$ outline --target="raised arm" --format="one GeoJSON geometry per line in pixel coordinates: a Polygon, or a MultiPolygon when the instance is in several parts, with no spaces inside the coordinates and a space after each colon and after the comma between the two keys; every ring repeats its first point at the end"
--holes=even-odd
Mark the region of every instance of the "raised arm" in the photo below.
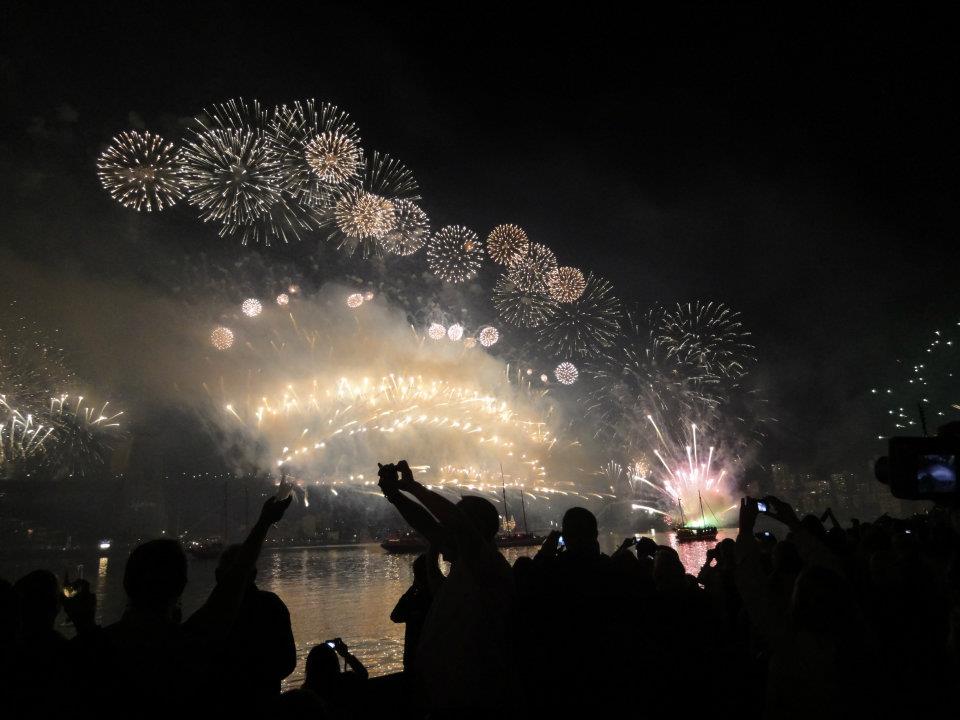
{"type": "Polygon", "coordinates": [[[349,652],[349,650],[345,643],[339,638],[335,638],[334,643],[336,652],[344,658],[345,663],[350,669],[354,673],[362,680],[368,679],[368,671],[359,659],[349,652]]]}
{"type": "Polygon", "coordinates": [[[257,522],[251,529],[232,565],[225,569],[204,605],[197,613],[206,622],[224,622],[229,625],[238,610],[245,591],[250,582],[267,533],[270,527],[281,519],[292,500],[292,495],[281,501],[272,495],[264,504],[257,522]]]}
{"type": "Polygon", "coordinates": [[[464,560],[468,565],[478,570],[482,569],[484,560],[488,557],[488,552],[496,549],[489,543],[485,542],[477,529],[456,504],[439,494],[427,488],[415,480],[406,460],[397,464],[401,474],[399,487],[417,500],[435,517],[443,532],[447,533],[455,539],[460,559],[464,560]]]}
{"type": "Polygon", "coordinates": [[[407,497],[400,489],[397,469],[395,465],[380,465],[379,474],[380,479],[378,484],[387,500],[394,505],[406,522],[417,532],[424,536],[431,545],[439,545],[443,538],[443,532],[440,524],[423,506],[407,497]]]}

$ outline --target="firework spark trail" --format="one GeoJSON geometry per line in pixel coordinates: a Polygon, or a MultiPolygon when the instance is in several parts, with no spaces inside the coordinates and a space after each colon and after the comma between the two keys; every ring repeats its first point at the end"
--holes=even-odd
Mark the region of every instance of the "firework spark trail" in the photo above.
{"type": "Polygon", "coordinates": [[[19,410],[9,405],[5,396],[0,394],[0,413],[6,416],[0,425],[0,467],[20,461],[29,459],[46,451],[44,443],[55,429],[51,426],[36,422],[32,414],[24,414],[19,410]]]}
{"type": "MultiPolygon", "coordinates": [[[[723,468],[716,472],[714,466],[717,456],[715,446],[710,445],[705,461],[701,458],[697,442],[698,428],[697,423],[691,423],[682,443],[677,443],[666,437],[653,417],[648,415],[647,419],[652,427],[658,440],[652,451],[662,467],[662,472],[649,472],[649,477],[639,476],[635,479],[657,492],[667,514],[676,512],[685,518],[693,518],[702,500],[714,523],[737,505],[729,505],[732,490],[724,484],[728,469],[723,468]]],[[[696,526],[711,523],[711,518],[703,517],[686,521],[688,526],[696,526]]]]}

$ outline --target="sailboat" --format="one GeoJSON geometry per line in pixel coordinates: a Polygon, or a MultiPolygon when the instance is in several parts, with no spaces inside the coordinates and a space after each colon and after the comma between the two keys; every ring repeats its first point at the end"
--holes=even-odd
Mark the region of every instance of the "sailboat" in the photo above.
{"type": "MultiPolygon", "coordinates": [[[[537,546],[542,545],[545,540],[544,536],[533,534],[528,531],[527,521],[523,496],[523,490],[521,486],[520,493],[520,498],[522,510],[524,532],[514,532],[498,534],[495,541],[497,546],[501,548],[514,547],[537,546]]],[[[509,518],[505,490],[505,483],[501,464],[502,493],[504,508],[504,523],[509,518]]]]}
{"type": "Polygon", "coordinates": [[[705,519],[702,496],[698,490],[698,496],[701,513],[701,519],[699,525],[687,525],[684,515],[681,501],[678,496],[678,506],[680,514],[681,522],[679,526],[675,527],[675,535],[678,542],[712,541],[716,540],[718,530],[715,525],[707,525],[705,519]]]}

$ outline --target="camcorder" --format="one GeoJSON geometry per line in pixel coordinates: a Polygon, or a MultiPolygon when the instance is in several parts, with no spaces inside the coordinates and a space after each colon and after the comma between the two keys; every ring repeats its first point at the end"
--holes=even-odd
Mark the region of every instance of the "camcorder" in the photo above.
{"type": "Polygon", "coordinates": [[[960,438],[949,436],[932,437],[894,437],[889,440],[888,455],[879,459],[875,466],[875,476],[880,482],[889,486],[893,496],[901,499],[952,502],[960,501],[960,488],[958,484],[958,462],[960,458],[960,438]]]}

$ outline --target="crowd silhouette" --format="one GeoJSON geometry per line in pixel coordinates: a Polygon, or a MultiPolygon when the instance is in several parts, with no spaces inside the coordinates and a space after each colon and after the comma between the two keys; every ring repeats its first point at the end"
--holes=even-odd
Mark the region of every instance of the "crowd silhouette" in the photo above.
{"type": "Polygon", "coordinates": [[[413,564],[413,584],[398,600],[390,619],[405,626],[403,673],[374,679],[339,637],[311,648],[301,688],[282,692],[281,682],[296,669],[296,650],[288,611],[280,597],[256,587],[256,562],[270,527],[281,519],[291,499],[269,498],[244,543],[226,548],[218,562],[215,584],[200,609],[182,618],[179,601],[188,582],[186,554],[175,539],[152,540],[135,548],[128,558],[122,579],[128,607],[115,623],[96,625],[96,598],[84,580],[61,583],[49,570],[35,570],[11,583],[0,580],[0,672],[4,717],[45,717],[64,713],[128,718],[190,716],[349,718],[388,714],[395,717],[490,717],[506,711],[534,717],[695,714],[742,718],[915,717],[953,706],[960,636],[960,527],[955,509],[942,506],[904,521],[887,517],[843,527],[831,513],[799,517],[789,504],[775,497],[741,500],[738,537],[716,543],[696,578],[686,572],[676,551],[646,538],[627,538],[611,556],[601,552],[596,517],[585,508],[571,507],[534,557],[521,557],[511,566],[495,546],[501,518],[488,500],[466,495],[456,504],[416,481],[406,461],[379,466],[380,489],[405,520],[431,545],[413,564]],[[54,628],[62,608],[77,632],[69,641],[54,628]],[[761,513],[778,523],[773,532],[755,530],[761,513]],[[445,576],[440,569],[440,556],[451,564],[445,576]]]}

